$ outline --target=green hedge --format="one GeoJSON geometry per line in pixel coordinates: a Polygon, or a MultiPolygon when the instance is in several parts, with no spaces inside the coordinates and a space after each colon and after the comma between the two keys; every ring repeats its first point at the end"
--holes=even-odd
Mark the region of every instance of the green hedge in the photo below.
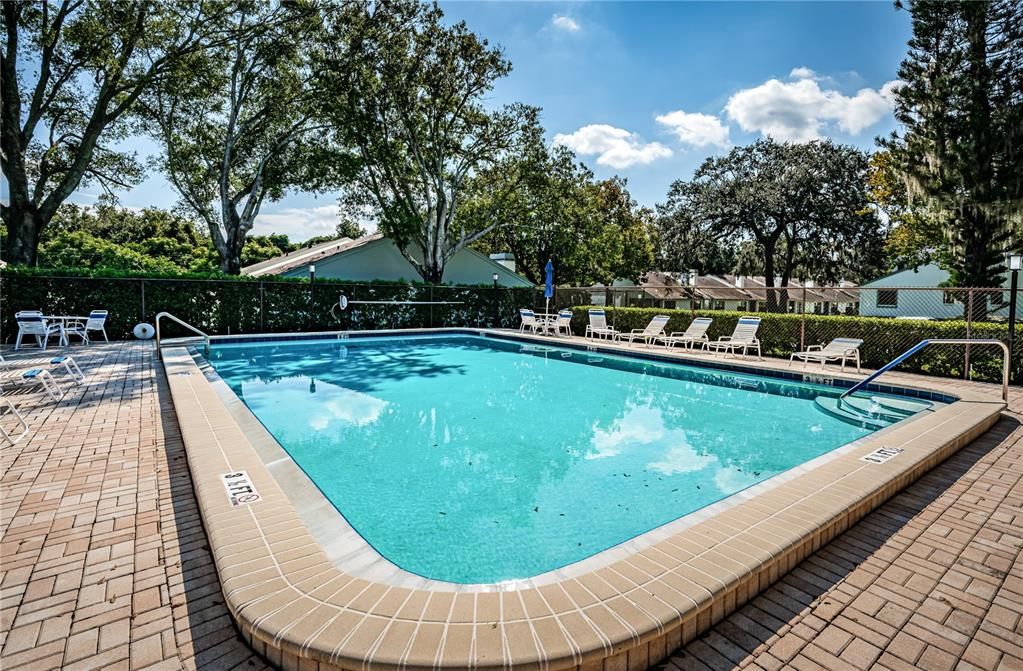
{"type": "MultiPolygon", "coordinates": [[[[322,281],[318,282],[244,279],[214,280],[170,278],[50,276],[43,272],[0,272],[0,342],[13,343],[17,330],[13,315],[20,310],[39,309],[51,314],[86,315],[93,309],[109,310],[107,332],[112,339],[128,339],[135,324],[143,322],[153,323],[158,312],[168,312],[211,334],[313,331],[320,330],[399,328],[453,326],[489,326],[495,323],[502,327],[518,326],[517,307],[533,304],[535,289],[461,286],[436,286],[385,282],[366,284],[322,281]],[[450,301],[448,305],[352,305],[337,318],[330,311],[342,292],[351,300],[450,301]]],[[[162,322],[167,337],[189,335],[186,331],[169,322],[162,322]]]]}
{"type": "MultiPolygon", "coordinates": [[[[758,334],[765,356],[788,358],[791,353],[800,350],[801,328],[805,328],[805,345],[828,343],[834,337],[862,338],[864,342],[860,349],[864,367],[878,368],[920,341],[929,338],[967,338],[967,324],[964,320],[934,321],[848,316],[804,315],[789,313],[756,313],[762,320],[758,334]]],[[[645,327],[653,316],[661,314],[671,317],[666,331],[684,331],[695,317],[709,317],[714,320],[708,332],[711,339],[731,334],[739,317],[751,313],[724,311],[695,311],[649,308],[605,308],[609,324],[622,331],[645,327]]],[[[902,364],[899,370],[937,376],[962,378],[964,373],[964,347],[934,346],[925,349],[902,364]]],[[[971,347],[970,365],[974,379],[1001,382],[1001,354],[997,347],[971,347]]],[[[970,338],[991,338],[1007,341],[1008,324],[993,322],[975,322],[970,325],[970,338]]],[[[1023,329],[1017,326],[1013,379],[1017,384],[1023,380],[1023,329]]],[[[580,336],[585,332],[589,306],[573,307],[573,331],[580,336]]]]}

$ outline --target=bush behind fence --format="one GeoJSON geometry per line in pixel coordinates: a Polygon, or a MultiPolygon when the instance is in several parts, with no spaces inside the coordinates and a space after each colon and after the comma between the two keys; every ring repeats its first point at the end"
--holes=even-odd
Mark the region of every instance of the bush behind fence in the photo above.
{"type": "MultiPolygon", "coordinates": [[[[12,342],[17,332],[14,312],[38,308],[48,314],[87,315],[91,309],[108,309],[107,332],[112,339],[126,339],[138,322],[154,323],[156,314],[166,311],[212,335],[313,331],[460,326],[515,326],[518,322],[517,307],[531,304],[536,292],[531,288],[509,288],[340,283],[321,281],[315,283],[121,278],[81,278],[26,276],[4,273],[0,278],[0,342],[12,342]],[[409,304],[354,303],[346,311],[332,310],[342,293],[351,301],[401,301],[409,304]]],[[[170,321],[160,324],[167,337],[192,335],[170,321]]]]}
{"type": "MultiPolygon", "coordinates": [[[[671,316],[668,331],[683,331],[695,316],[714,318],[710,333],[712,338],[730,334],[741,314],[758,313],[763,319],[760,331],[765,355],[787,358],[792,352],[839,337],[863,338],[862,354],[864,367],[876,368],[925,338],[994,338],[1007,341],[1009,327],[994,309],[987,319],[897,319],[859,314],[878,300],[858,295],[856,289],[842,288],[843,296],[854,295],[855,302],[831,303],[801,299],[798,291],[787,292],[787,312],[764,312],[764,303],[752,300],[735,309],[705,309],[690,296],[652,298],[634,289],[559,288],[548,303],[539,289],[474,286],[430,286],[393,283],[305,282],[124,278],[55,277],[0,273],[0,342],[12,343],[17,331],[13,316],[20,309],[41,309],[50,314],[85,315],[94,308],[110,311],[107,330],[112,339],[130,338],[133,326],[140,322],[154,323],[156,313],[167,311],[210,334],[265,333],[431,327],[518,327],[520,306],[554,310],[567,307],[574,309],[573,330],[582,336],[586,322],[586,307],[597,298],[607,306],[609,321],[621,331],[644,327],[656,313],[671,316]],[[342,292],[351,301],[400,301],[406,304],[364,302],[351,304],[346,311],[332,310],[342,292]]],[[[900,366],[900,370],[950,377],[1000,381],[1000,351],[993,347],[939,347],[925,349],[900,366]]],[[[996,290],[913,290],[900,293],[903,307],[911,312],[978,303],[1004,307],[1008,300],[996,290]]],[[[1017,326],[1012,380],[1023,383],[1023,331],[1017,326]]],[[[166,337],[190,335],[187,331],[165,321],[166,337]]],[[[747,289],[756,300],[765,298],[747,289]]]]}

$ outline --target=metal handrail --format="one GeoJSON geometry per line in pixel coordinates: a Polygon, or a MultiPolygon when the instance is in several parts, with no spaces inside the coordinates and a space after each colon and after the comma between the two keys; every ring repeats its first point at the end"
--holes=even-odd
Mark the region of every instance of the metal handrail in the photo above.
{"type": "Polygon", "coordinates": [[[1003,350],[1003,371],[1002,394],[1003,400],[1008,401],[1008,391],[1011,356],[1008,346],[1000,340],[994,339],[927,339],[918,343],[876,371],[853,386],[839,397],[839,403],[846,397],[863,388],[886,372],[892,369],[913,355],[929,345],[936,344],[975,345],[998,345],[1003,350]]]}
{"type": "Polygon", "coordinates": [[[161,352],[161,338],[160,319],[167,318],[202,337],[204,342],[204,351],[208,354],[210,346],[210,336],[192,325],[167,312],[161,312],[156,315],[155,324],[157,352],[161,352]]]}

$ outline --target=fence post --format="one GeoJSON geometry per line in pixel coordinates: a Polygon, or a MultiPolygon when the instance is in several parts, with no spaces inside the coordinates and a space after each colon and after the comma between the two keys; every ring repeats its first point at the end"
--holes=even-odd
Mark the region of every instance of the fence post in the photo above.
{"type": "Polygon", "coordinates": [[[145,279],[140,277],[140,322],[145,322],[145,279]]]}
{"type": "Polygon", "coordinates": [[[800,344],[799,351],[806,351],[805,342],[806,308],[806,298],[807,294],[805,282],[802,287],[802,292],[800,312],[801,316],[800,323],[800,344]]]}
{"type": "Polygon", "coordinates": [[[260,331],[261,333],[265,332],[264,319],[264,283],[260,281],[259,286],[259,309],[260,331]]]}
{"type": "MultiPolygon", "coordinates": [[[[968,289],[966,329],[966,338],[969,339],[972,337],[972,327],[974,296],[974,289],[968,289]]],[[[968,381],[970,368],[970,346],[966,344],[964,354],[964,366],[963,379],[968,381]]]]}

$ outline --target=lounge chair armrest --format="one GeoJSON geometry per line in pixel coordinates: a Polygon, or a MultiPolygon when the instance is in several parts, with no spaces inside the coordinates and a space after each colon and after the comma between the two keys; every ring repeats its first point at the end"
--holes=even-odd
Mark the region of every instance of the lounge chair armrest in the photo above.
{"type": "Polygon", "coordinates": [[[730,336],[720,336],[718,339],[719,342],[726,341],[730,341],[732,340],[732,336],[728,335],[730,336]]]}
{"type": "Polygon", "coordinates": [[[805,351],[812,351],[821,350],[823,349],[823,345],[808,345],[805,351]]]}

